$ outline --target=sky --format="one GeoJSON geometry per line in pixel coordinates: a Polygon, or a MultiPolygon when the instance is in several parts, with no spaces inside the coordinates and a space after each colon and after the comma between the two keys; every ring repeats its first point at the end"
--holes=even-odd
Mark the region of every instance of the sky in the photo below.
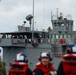
{"type": "MultiPolygon", "coordinates": [[[[57,9],[58,7],[58,12],[60,13],[62,12],[64,16],[68,16],[66,15],[71,14],[72,16],[73,21],[74,19],[74,25],[73,29],[76,30],[76,15],[75,17],[76,11],[76,0],[34,0],[34,29],[36,30],[40,30],[45,29],[45,30],[50,26],[52,26],[51,21],[51,10],[54,16],[55,14],[56,16],[57,9]]],[[[26,21],[25,27],[26,25],[27,27],[30,26],[28,21],[26,20],[26,16],[33,13],[33,0],[1,0],[0,3],[0,32],[11,32],[19,30],[17,28],[18,25],[22,25],[24,20],[25,21],[26,21]]]]}

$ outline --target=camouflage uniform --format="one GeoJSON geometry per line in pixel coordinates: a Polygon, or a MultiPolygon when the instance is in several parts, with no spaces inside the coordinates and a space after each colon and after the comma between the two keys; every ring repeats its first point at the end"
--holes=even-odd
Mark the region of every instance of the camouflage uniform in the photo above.
{"type": "Polygon", "coordinates": [[[5,63],[1,61],[0,62],[0,75],[6,75],[5,63]]]}

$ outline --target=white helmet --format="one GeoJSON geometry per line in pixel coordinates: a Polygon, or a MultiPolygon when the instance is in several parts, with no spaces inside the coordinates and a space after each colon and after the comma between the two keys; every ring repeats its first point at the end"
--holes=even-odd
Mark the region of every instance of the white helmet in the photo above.
{"type": "Polygon", "coordinates": [[[41,58],[45,57],[50,59],[51,61],[52,59],[52,54],[51,56],[50,52],[41,52],[39,58],[40,61],[41,59],[41,58]]]}

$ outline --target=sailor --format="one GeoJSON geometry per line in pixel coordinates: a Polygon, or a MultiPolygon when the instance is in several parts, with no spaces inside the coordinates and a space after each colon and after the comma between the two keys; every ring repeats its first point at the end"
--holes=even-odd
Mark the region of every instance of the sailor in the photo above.
{"type": "Polygon", "coordinates": [[[0,75],[6,75],[6,71],[5,64],[4,62],[0,60],[0,75]]]}
{"type": "Polygon", "coordinates": [[[76,47],[73,43],[72,45],[69,45],[67,49],[67,54],[64,55],[61,62],[60,63],[57,71],[57,75],[76,75],[76,47]]]}
{"type": "Polygon", "coordinates": [[[27,70],[26,68],[26,74],[24,75],[33,75],[32,71],[31,70],[28,66],[28,60],[26,54],[22,52],[21,52],[17,54],[16,58],[16,62],[27,64],[26,65],[27,70]]]}
{"type": "Polygon", "coordinates": [[[3,49],[4,48],[0,47],[0,75],[6,75],[6,73],[5,62],[3,62],[3,49]]]}
{"type": "Polygon", "coordinates": [[[36,67],[33,71],[34,75],[56,75],[56,69],[54,68],[52,63],[49,62],[52,60],[52,57],[50,53],[48,52],[42,52],[39,57],[39,60],[40,62],[36,64],[36,67]]]}

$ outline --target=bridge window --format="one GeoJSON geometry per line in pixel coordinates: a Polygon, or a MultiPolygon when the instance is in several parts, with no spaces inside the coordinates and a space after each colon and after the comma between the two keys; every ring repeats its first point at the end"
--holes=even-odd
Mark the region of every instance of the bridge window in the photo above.
{"type": "Polygon", "coordinates": [[[48,38],[51,38],[51,35],[48,35],[48,38]]]}
{"type": "Polygon", "coordinates": [[[63,35],[60,35],[60,39],[64,38],[63,37],[63,35]]]}
{"type": "Polygon", "coordinates": [[[55,21],[54,25],[57,26],[57,23],[55,21]]]}
{"type": "Polygon", "coordinates": [[[55,35],[52,35],[52,39],[56,38],[55,37],[55,35]]]}
{"type": "Polygon", "coordinates": [[[59,37],[59,35],[56,35],[56,39],[60,38],[59,37]]]}
{"type": "Polygon", "coordinates": [[[59,21],[58,25],[61,26],[61,23],[59,21]]]}
{"type": "Polygon", "coordinates": [[[24,35],[24,38],[27,39],[27,37],[28,36],[24,35]]]}
{"type": "Polygon", "coordinates": [[[71,38],[71,35],[68,35],[68,38],[71,38]]]}
{"type": "Polygon", "coordinates": [[[67,38],[67,35],[64,35],[64,38],[67,38]]]}
{"type": "Polygon", "coordinates": [[[61,26],[64,26],[64,24],[61,24],[61,26]]]}
{"type": "Polygon", "coordinates": [[[12,35],[8,35],[7,39],[8,38],[13,38],[13,36],[12,35]]]}
{"type": "Polygon", "coordinates": [[[0,38],[2,38],[2,34],[0,34],[0,38]]]}

